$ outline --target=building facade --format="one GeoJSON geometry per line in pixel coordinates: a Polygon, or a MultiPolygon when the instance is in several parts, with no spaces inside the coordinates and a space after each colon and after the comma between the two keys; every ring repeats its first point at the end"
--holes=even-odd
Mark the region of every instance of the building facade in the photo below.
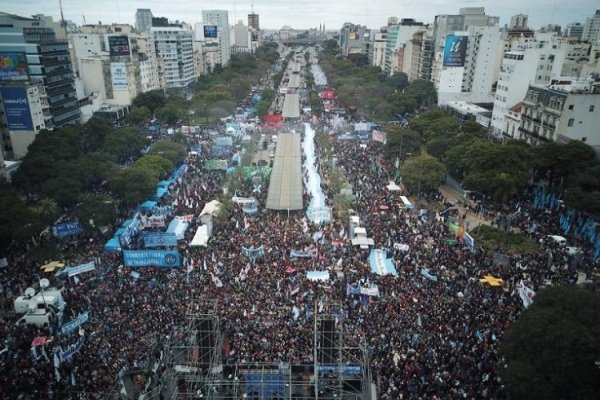
{"type": "Polygon", "coordinates": [[[215,53],[214,62],[211,62],[212,70],[215,65],[219,64],[224,67],[229,63],[230,55],[230,40],[229,31],[228,12],[224,10],[202,10],[202,16],[203,30],[202,32],[204,49],[215,48],[208,51],[211,53],[215,53]]]}
{"type": "Polygon", "coordinates": [[[595,43],[600,41],[600,9],[598,9],[593,16],[586,19],[583,30],[581,39],[591,43],[595,43]]]}
{"type": "Polygon", "coordinates": [[[185,88],[196,79],[193,53],[192,34],[191,30],[184,29],[180,26],[174,25],[169,26],[155,27],[151,28],[155,47],[156,56],[159,60],[160,73],[164,82],[165,88],[185,88]]]}
{"type": "Polygon", "coordinates": [[[137,9],[135,17],[135,29],[139,32],[150,32],[152,25],[152,21],[153,15],[150,9],[137,9]]]}

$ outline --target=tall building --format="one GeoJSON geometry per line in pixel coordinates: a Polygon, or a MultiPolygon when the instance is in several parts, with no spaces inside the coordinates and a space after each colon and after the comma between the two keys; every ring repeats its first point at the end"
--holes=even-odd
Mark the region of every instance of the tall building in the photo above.
{"type": "Polygon", "coordinates": [[[592,17],[587,18],[584,27],[582,34],[582,40],[590,42],[595,43],[600,41],[600,9],[598,9],[592,17]]]}
{"type": "Polygon", "coordinates": [[[385,53],[387,42],[387,27],[383,27],[385,28],[381,28],[380,32],[376,32],[374,36],[372,46],[372,50],[369,55],[370,57],[370,64],[374,66],[379,67],[383,69],[385,58],[385,53]]]}
{"type": "Polygon", "coordinates": [[[511,16],[510,22],[509,29],[518,30],[523,30],[528,29],[528,15],[524,14],[516,14],[518,15],[511,16]]]}
{"type": "Polygon", "coordinates": [[[415,33],[419,31],[424,30],[423,23],[414,21],[413,19],[402,19],[399,24],[388,25],[387,30],[387,40],[385,52],[385,57],[383,71],[390,75],[396,72],[403,72],[408,73],[412,59],[412,38],[415,33]]]}
{"type": "Polygon", "coordinates": [[[237,24],[232,27],[233,37],[232,50],[231,48],[232,53],[240,53],[251,52],[251,37],[250,30],[244,25],[242,20],[239,20],[237,24]]]}
{"type": "Polygon", "coordinates": [[[211,69],[217,64],[224,66],[228,64],[230,57],[230,40],[229,33],[228,12],[224,10],[202,10],[203,31],[204,45],[205,49],[213,48],[209,51],[216,53],[214,63],[211,69]]]}
{"type": "Polygon", "coordinates": [[[367,48],[370,44],[370,30],[365,26],[357,25],[350,23],[344,23],[340,32],[340,36],[339,38],[341,51],[343,56],[347,56],[348,54],[359,53],[368,55],[368,50],[367,48]]]}
{"type": "Polygon", "coordinates": [[[248,27],[256,31],[260,31],[259,19],[259,15],[253,12],[249,14],[248,15],[248,27]]]}
{"type": "Polygon", "coordinates": [[[156,55],[159,61],[160,69],[165,88],[180,88],[187,87],[196,77],[193,54],[192,31],[175,24],[170,24],[170,26],[152,27],[151,31],[153,36],[156,55]]]}
{"type": "MultiPolygon", "coordinates": [[[[74,79],[67,40],[58,38],[56,32],[47,26],[47,19],[39,17],[29,18],[0,12],[0,53],[8,62],[4,62],[0,68],[0,87],[20,87],[19,92],[11,94],[13,100],[4,103],[5,117],[21,119],[21,122],[15,123],[8,121],[8,125],[2,129],[6,138],[12,135],[11,131],[34,132],[30,135],[23,134],[23,138],[28,137],[32,141],[39,130],[44,128],[51,129],[68,124],[76,124],[80,122],[80,110],[74,83],[74,79]],[[43,109],[41,114],[34,109],[40,104],[43,109]],[[24,106],[17,111],[14,107],[19,102],[24,106]],[[9,105],[10,113],[5,109],[9,105]],[[44,117],[39,119],[40,114],[44,117]]],[[[5,151],[5,155],[18,157],[16,149],[12,151],[5,151]]],[[[23,145],[26,152],[27,146],[23,145]]]]}
{"type": "Polygon", "coordinates": [[[576,23],[571,23],[567,24],[565,31],[565,37],[574,39],[579,40],[581,40],[583,35],[584,25],[578,22],[574,22],[576,23]]]}
{"type": "Polygon", "coordinates": [[[417,31],[413,36],[411,40],[412,49],[412,60],[408,74],[409,82],[418,79],[422,79],[429,80],[431,76],[431,67],[433,44],[433,32],[430,26],[425,29],[417,31]]]}
{"type": "Polygon", "coordinates": [[[135,17],[135,29],[139,32],[150,32],[152,25],[152,21],[153,15],[150,9],[137,9],[135,17]]]}

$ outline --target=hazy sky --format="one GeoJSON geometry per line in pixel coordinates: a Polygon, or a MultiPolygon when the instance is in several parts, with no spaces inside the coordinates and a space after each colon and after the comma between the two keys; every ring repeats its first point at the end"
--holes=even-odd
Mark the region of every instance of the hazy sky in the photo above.
{"type": "MultiPolygon", "coordinates": [[[[345,21],[366,25],[370,28],[378,28],[385,25],[388,17],[412,18],[425,23],[432,22],[436,14],[457,14],[460,7],[485,7],[487,15],[499,16],[501,26],[509,22],[510,16],[519,13],[529,14],[530,26],[535,28],[552,23],[563,25],[570,22],[584,22],[586,17],[592,16],[596,9],[600,9],[599,0],[396,0],[254,0],[254,11],[259,14],[261,29],[279,29],[285,24],[297,29],[315,27],[324,22],[328,30],[339,29],[345,21]]],[[[241,19],[247,24],[247,15],[251,8],[250,0],[201,1],[197,0],[62,0],[65,19],[69,19],[78,24],[83,24],[83,14],[88,24],[101,22],[107,24],[115,22],[134,24],[136,8],[150,8],[155,16],[161,16],[190,23],[201,22],[201,10],[206,9],[228,10],[230,25],[241,19]]],[[[40,13],[59,18],[59,0],[9,0],[0,5],[0,11],[26,16],[40,13]]]]}

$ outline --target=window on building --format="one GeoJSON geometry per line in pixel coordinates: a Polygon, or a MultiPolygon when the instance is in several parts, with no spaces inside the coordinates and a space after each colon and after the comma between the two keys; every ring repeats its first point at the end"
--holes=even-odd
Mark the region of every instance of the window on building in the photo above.
{"type": "Polygon", "coordinates": [[[571,103],[568,107],[569,110],[574,110],[574,105],[572,104],[571,103]]]}
{"type": "Polygon", "coordinates": [[[589,112],[593,112],[595,108],[595,105],[590,105],[589,108],[589,112]]]}
{"type": "Polygon", "coordinates": [[[574,125],[574,119],[572,118],[568,120],[568,127],[573,127],[574,125]]]}

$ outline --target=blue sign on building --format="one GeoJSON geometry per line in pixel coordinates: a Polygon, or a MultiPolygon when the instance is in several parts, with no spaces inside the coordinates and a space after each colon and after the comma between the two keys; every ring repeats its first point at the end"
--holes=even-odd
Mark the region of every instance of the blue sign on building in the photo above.
{"type": "Polygon", "coordinates": [[[0,93],[5,112],[9,130],[20,131],[33,130],[33,125],[27,94],[27,89],[24,87],[0,87],[0,93]]]}
{"type": "Polygon", "coordinates": [[[123,263],[125,267],[144,267],[148,266],[165,267],[169,268],[178,267],[181,265],[179,253],[177,251],[165,250],[124,250],[123,253],[124,259],[123,263]]]}
{"type": "Polygon", "coordinates": [[[72,221],[70,222],[60,223],[52,226],[52,232],[55,237],[61,238],[77,234],[83,231],[81,225],[76,221],[72,221]]]}

